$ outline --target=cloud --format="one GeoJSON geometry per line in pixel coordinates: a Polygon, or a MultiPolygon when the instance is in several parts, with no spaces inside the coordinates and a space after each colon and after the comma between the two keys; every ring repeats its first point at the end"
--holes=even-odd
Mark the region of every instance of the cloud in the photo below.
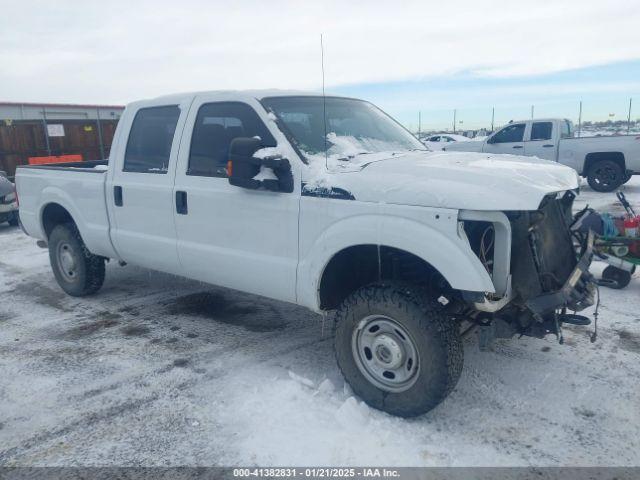
{"type": "Polygon", "coordinates": [[[640,3],[616,0],[550,2],[482,1],[460,0],[456,2],[399,1],[307,2],[284,1],[252,2],[191,1],[174,2],[124,1],[116,0],[109,2],[5,2],[0,25],[0,96],[3,100],[121,102],[178,91],[255,88],[319,88],[321,81],[319,34],[324,33],[327,85],[416,80],[468,71],[479,77],[497,78],[535,75],[640,58],[640,3]]]}

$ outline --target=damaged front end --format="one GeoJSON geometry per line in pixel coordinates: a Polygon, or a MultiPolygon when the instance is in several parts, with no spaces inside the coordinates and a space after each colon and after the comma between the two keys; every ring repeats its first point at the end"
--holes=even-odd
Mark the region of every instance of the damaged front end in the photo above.
{"type": "Polygon", "coordinates": [[[591,321],[575,313],[594,304],[596,285],[589,269],[592,258],[593,234],[582,236],[574,235],[571,228],[573,220],[571,208],[576,195],[569,191],[560,197],[553,195],[545,197],[536,211],[503,212],[511,234],[505,234],[504,220],[499,224],[489,219],[483,221],[463,213],[464,229],[472,248],[476,253],[496,284],[496,294],[474,295],[467,294],[466,299],[473,302],[476,312],[473,316],[476,323],[488,327],[485,331],[493,337],[505,338],[518,334],[541,338],[550,333],[561,336],[561,323],[588,325],[591,321]],[[506,259],[500,249],[505,247],[506,235],[510,241],[510,258],[506,259]],[[500,292],[500,278],[506,278],[506,288],[500,292]]]}

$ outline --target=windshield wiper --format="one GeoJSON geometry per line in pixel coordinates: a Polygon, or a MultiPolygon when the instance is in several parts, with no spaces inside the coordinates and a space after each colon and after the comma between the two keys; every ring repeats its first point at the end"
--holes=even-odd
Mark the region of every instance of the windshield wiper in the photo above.
{"type": "Polygon", "coordinates": [[[343,157],[338,158],[337,161],[349,161],[353,159],[358,156],[376,153],[377,152],[358,152],[360,153],[350,155],[343,157]]]}

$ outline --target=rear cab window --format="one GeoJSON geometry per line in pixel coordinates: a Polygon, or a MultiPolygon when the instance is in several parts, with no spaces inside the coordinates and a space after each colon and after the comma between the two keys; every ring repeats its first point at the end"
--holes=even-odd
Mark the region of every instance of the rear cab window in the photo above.
{"type": "Polygon", "coordinates": [[[177,123],[180,115],[180,109],[177,105],[165,106],[142,108],[136,113],[129,135],[126,148],[123,168],[124,172],[167,174],[171,151],[177,123]]]}
{"type": "Polygon", "coordinates": [[[565,119],[565,120],[561,122],[560,127],[561,127],[560,134],[560,138],[573,138],[574,134],[571,122],[570,121],[565,119]]]}

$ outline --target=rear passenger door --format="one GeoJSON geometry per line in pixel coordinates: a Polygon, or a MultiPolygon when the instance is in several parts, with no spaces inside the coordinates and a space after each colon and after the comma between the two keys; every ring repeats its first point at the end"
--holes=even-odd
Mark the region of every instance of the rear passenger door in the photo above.
{"type": "Polygon", "coordinates": [[[258,102],[216,101],[216,96],[203,95],[194,101],[185,130],[175,181],[175,220],[177,231],[179,259],[190,277],[206,282],[286,301],[295,302],[296,273],[298,256],[298,218],[300,194],[300,173],[294,158],[290,158],[294,179],[295,191],[290,193],[243,189],[229,184],[226,171],[231,140],[238,137],[260,137],[264,146],[276,146],[274,136],[258,113],[263,108],[258,102]]]}
{"type": "Polygon", "coordinates": [[[558,142],[557,135],[553,127],[554,123],[550,121],[542,121],[540,122],[532,122],[528,141],[525,142],[525,155],[530,156],[535,156],[544,159],[556,161],[556,154],[558,142]]]}
{"type": "Polygon", "coordinates": [[[177,103],[147,104],[132,112],[132,117],[120,119],[125,132],[129,132],[127,138],[121,138],[116,146],[113,174],[107,183],[107,197],[112,225],[112,239],[121,258],[127,262],[171,273],[179,273],[180,267],[178,259],[176,234],[173,215],[173,188],[175,169],[180,143],[180,137],[189,108],[190,100],[177,103]]]}
{"type": "Polygon", "coordinates": [[[524,154],[524,136],[526,125],[525,121],[521,123],[515,123],[507,125],[487,140],[484,148],[484,152],[495,153],[522,155],[524,154]]]}

